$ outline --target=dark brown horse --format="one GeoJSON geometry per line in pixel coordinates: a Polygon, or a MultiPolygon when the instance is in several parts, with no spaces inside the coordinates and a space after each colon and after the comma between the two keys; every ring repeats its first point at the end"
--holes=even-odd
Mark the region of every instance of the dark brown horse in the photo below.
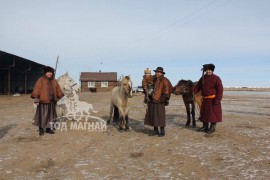
{"type": "Polygon", "coordinates": [[[176,95],[182,95],[183,100],[186,108],[187,118],[186,127],[190,126],[191,120],[191,116],[189,115],[192,115],[192,126],[195,127],[196,127],[195,114],[195,103],[196,101],[200,109],[201,107],[201,103],[202,99],[199,91],[198,95],[197,93],[195,96],[193,92],[193,88],[197,83],[198,82],[193,82],[190,80],[183,80],[183,79],[178,82],[178,83],[173,89],[173,93],[176,95]],[[190,110],[190,106],[191,104],[191,108],[190,110]]]}

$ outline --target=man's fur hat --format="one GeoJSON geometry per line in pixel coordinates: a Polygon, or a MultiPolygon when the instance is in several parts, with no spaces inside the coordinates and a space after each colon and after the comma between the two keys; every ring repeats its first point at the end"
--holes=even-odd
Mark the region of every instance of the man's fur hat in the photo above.
{"type": "Polygon", "coordinates": [[[204,71],[209,70],[214,71],[215,67],[215,65],[213,64],[204,64],[202,70],[204,71]]]}
{"type": "Polygon", "coordinates": [[[43,73],[52,72],[54,75],[55,72],[53,68],[49,66],[44,66],[43,71],[45,72],[43,73]]]}
{"type": "Polygon", "coordinates": [[[151,69],[148,68],[144,70],[144,74],[151,74],[151,69]]]}

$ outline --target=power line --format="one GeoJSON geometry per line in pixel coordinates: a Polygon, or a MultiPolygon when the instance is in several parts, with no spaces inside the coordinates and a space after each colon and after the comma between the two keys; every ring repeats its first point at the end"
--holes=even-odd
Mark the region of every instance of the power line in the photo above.
{"type": "Polygon", "coordinates": [[[218,0],[212,0],[205,5],[194,11],[184,17],[180,19],[179,19],[173,23],[172,23],[164,28],[157,31],[147,36],[133,42],[122,46],[114,49],[113,50],[109,50],[100,54],[93,56],[96,57],[104,55],[109,54],[114,51],[119,49],[130,48],[132,43],[133,45],[133,46],[147,40],[161,33],[165,30],[170,28],[174,26],[180,22],[183,21],[188,18],[198,13],[206,8],[218,0]]]}
{"type": "MultiPolygon", "coordinates": [[[[133,42],[119,47],[114,49],[112,49],[96,55],[90,56],[91,58],[96,57],[105,56],[111,54],[118,54],[126,50],[127,49],[131,49],[137,47],[143,43],[144,42],[155,37],[160,36],[169,32],[172,28],[176,26],[180,27],[196,20],[201,18],[207,14],[227,4],[233,0],[229,0],[214,7],[209,9],[208,11],[203,11],[207,8],[216,2],[218,0],[212,0],[203,6],[199,8],[180,19],[157,31],[151,34],[133,42]],[[118,53],[114,53],[115,51],[119,51],[118,53]],[[195,15],[197,15],[197,17],[194,17],[195,15]],[[192,16],[194,18],[192,20],[192,16]]],[[[90,58],[88,57],[83,57],[86,58],[90,58]]],[[[79,59],[83,58],[81,57],[82,58],[78,58],[79,59]]],[[[77,59],[76,58],[72,58],[75,59],[77,59]]]]}

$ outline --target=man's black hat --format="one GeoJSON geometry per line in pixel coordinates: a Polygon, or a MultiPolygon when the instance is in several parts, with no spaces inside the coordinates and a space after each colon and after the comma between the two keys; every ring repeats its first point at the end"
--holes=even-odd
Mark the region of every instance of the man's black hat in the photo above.
{"type": "Polygon", "coordinates": [[[154,72],[160,72],[164,74],[165,74],[165,73],[162,67],[157,67],[155,71],[154,69],[154,72]]]}

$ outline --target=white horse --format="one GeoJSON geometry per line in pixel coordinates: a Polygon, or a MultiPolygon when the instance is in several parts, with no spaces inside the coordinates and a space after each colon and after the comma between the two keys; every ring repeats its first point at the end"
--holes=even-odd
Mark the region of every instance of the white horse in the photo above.
{"type": "Polygon", "coordinates": [[[69,119],[79,120],[85,115],[89,116],[91,112],[95,113],[99,112],[94,110],[92,104],[90,104],[86,102],[80,101],[77,92],[79,92],[79,86],[68,74],[68,73],[63,74],[65,75],[60,76],[57,80],[59,84],[65,95],[65,97],[63,98],[57,103],[59,107],[60,115],[65,116],[69,119]]]}
{"type": "Polygon", "coordinates": [[[113,122],[114,124],[118,122],[119,122],[119,130],[121,130],[125,127],[127,131],[129,128],[128,122],[129,104],[129,98],[131,98],[133,97],[131,76],[122,76],[122,78],[120,86],[114,87],[111,92],[111,99],[110,112],[110,116],[107,122],[109,124],[112,117],[113,112],[114,110],[114,117],[113,122]]]}
{"type": "Polygon", "coordinates": [[[57,80],[61,88],[65,95],[73,94],[72,93],[72,91],[75,90],[77,92],[79,92],[80,88],[77,82],[69,76],[67,72],[66,73],[59,77],[57,80]]]}
{"type": "Polygon", "coordinates": [[[65,97],[61,99],[57,102],[57,114],[58,116],[62,116],[66,115],[68,111],[67,108],[68,104],[67,106],[68,101],[65,98],[69,99],[71,95],[72,97],[72,93],[75,89],[76,92],[79,92],[79,86],[77,82],[69,76],[68,72],[66,72],[66,73],[60,76],[57,80],[59,84],[60,87],[65,95],[65,97]]]}

